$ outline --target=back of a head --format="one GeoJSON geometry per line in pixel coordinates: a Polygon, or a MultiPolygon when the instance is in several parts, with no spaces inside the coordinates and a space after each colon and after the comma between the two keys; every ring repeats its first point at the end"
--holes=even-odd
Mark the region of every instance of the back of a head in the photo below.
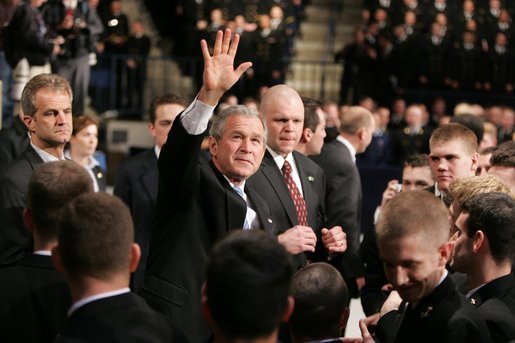
{"type": "Polygon", "coordinates": [[[293,274],[293,265],[291,257],[275,238],[263,231],[234,231],[223,240],[216,244],[212,251],[206,270],[205,293],[209,310],[216,325],[228,338],[250,340],[270,336],[279,325],[288,307],[288,300],[290,280],[293,274]]]}
{"type": "Polygon", "coordinates": [[[374,120],[373,116],[369,110],[363,107],[359,106],[351,106],[345,111],[340,114],[340,132],[349,134],[353,134],[357,133],[359,129],[364,128],[370,128],[374,124],[374,120]]]}
{"type": "Polygon", "coordinates": [[[320,340],[333,337],[339,337],[341,333],[342,317],[346,314],[349,295],[347,287],[339,271],[332,266],[326,263],[313,263],[296,272],[293,277],[290,289],[290,294],[295,300],[294,312],[290,318],[289,324],[294,340],[305,341],[320,340]]]}
{"type": "Polygon", "coordinates": [[[304,128],[310,128],[314,133],[316,129],[320,122],[320,119],[317,110],[321,107],[320,102],[310,98],[306,97],[301,97],[303,102],[304,108],[304,128]]]}
{"type": "Polygon", "coordinates": [[[493,151],[490,161],[491,166],[495,166],[508,167],[515,168],[515,141],[506,142],[501,144],[493,151]]]}
{"type": "Polygon", "coordinates": [[[378,241],[398,239],[413,235],[417,235],[421,234],[423,238],[434,243],[439,246],[447,241],[449,237],[449,226],[448,211],[442,201],[432,194],[424,190],[416,190],[408,192],[401,192],[387,203],[382,210],[380,217],[376,226],[376,232],[378,241]]]}
{"type": "Polygon", "coordinates": [[[39,238],[46,242],[57,240],[57,231],[59,223],[60,210],[73,199],[82,194],[86,193],[93,192],[93,186],[92,181],[86,169],[72,161],[67,160],[45,163],[36,167],[30,179],[29,183],[27,199],[27,207],[30,212],[32,221],[38,234],[39,238]]]}
{"type": "Polygon", "coordinates": [[[483,138],[484,133],[484,129],[483,120],[476,116],[468,113],[456,115],[451,118],[451,123],[458,123],[463,125],[473,131],[476,136],[478,145],[479,145],[483,138]]]}
{"type": "Polygon", "coordinates": [[[134,229],[129,209],[120,198],[103,193],[88,193],[80,196],[71,201],[63,210],[59,228],[58,249],[65,269],[70,278],[79,280],[85,277],[103,280],[108,280],[114,275],[123,274],[129,276],[129,268],[131,248],[134,240],[134,229]]]}
{"type": "Polygon", "coordinates": [[[467,222],[467,233],[469,237],[473,237],[478,230],[482,230],[488,239],[488,244],[491,256],[497,263],[501,263],[512,260],[515,256],[515,199],[508,194],[500,193],[487,193],[475,195],[471,197],[464,202],[462,206],[463,210],[468,212],[469,216],[467,222]]]}
{"type": "Polygon", "coordinates": [[[459,179],[451,183],[449,187],[449,194],[457,204],[462,204],[467,200],[475,195],[487,193],[503,193],[513,197],[514,195],[509,187],[499,178],[493,175],[485,175],[481,176],[475,176],[467,178],[459,179]]]}
{"type": "Polygon", "coordinates": [[[465,153],[471,155],[478,151],[478,141],[476,136],[472,130],[461,124],[457,123],[450,123],[452,124],[443,125],[437,128],[432,134],[430,138],[430,147],[433,147],[437,144],[447,143],[456,140],[461,142],[466,150],[465,153]]]}

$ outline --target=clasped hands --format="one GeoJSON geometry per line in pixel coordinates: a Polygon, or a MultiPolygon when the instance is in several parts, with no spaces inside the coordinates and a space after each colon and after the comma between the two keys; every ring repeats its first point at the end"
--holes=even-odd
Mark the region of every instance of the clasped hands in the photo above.
{"type": "MultiPolygon", "coordinates": [[[[292,254],[298,254],[304,252],[314,252],[316,247],[317,238],[315,233],[311,228],[306,226],[296,225],[278,236],[279,243],[283,245],[288,252],[292,254]]],[[[346,235],[340,226],[335,226],[330,229],[324,228],[321,230],[322,240],[324,246],[330,255],[342,253],[347,249],[346,235]]]]}

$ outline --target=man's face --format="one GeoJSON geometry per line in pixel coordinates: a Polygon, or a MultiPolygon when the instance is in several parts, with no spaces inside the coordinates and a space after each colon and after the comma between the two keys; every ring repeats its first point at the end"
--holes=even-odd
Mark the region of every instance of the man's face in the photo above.
{"type": "Polygon", "coordinates": [[[217,169],[234,183],[238,184],[252,175],[256,172],[260,165],[265,152],[264,135],[264,129],[261,120],[257,118],[252,118],[236,115],[227,118],[223,134],[219,141],[212,137],[209,138],[209,144],[212,160],[217,169]]]}
{"type": "Polygon", "coordinates": [[[487,175],[487,174],[490,168],[490,161],[489,161],[492,154],[488,153],[489,154],[480,154],[478,160],[478,167],[476,171],[476,175],[482,175],[480,176],[487,175]]]}
{"type": "Polygon", "coordinates": [[[417,302],[429,295],[437,285],[440,280],[447,260],[444,253],[440,251],[447,251],[441,247],[436,247],[434,242],[428,243],[421,234],[412,234],[404,237],[391,240],[385,239],[379,241],[379,249],[383,262],[386,276],[389,281],[398,292],[402,299],[411,302],[417,302]]]}
{"type": "Polygon", "coordinates": [[[403,189],[404,191],[413,190],[417,190],[424,189],[433,185],[434,181],[432,175],[431,170],[428,166],[422,167],[414,167],[408,166],[403,169],[402,181],[403,189]]]}
{"type": "Polygon", "coordinates": [[[168,134],[177,115],[183,111],[184,107],[178,104],[164,104],[156,107],[156,118],[154,123],[149,123],[149,131],[154,139],[156,145],[160,148],[166,143],[167,138],[168,134]]]}
{"type": "Polygon", "coordinates": [[[438,186],[439,190],[447,191],[449,185],[452,181],[467,177],[474,176],[478,163],[478,154],[474,153],[472,154],[468,153],[463,143],[457,139],[446,142],[437,142],[432,144],[430,149],[431,151],[429,156],[430,162],[430,166],[438,186]]]}
{"type": "Polygon", "coordinates": [[[31,133],[31,140],[36,146],[42,149],[62,146],[69,141],[72,131],[72,110],[70,97],[66,91],[56,91],[45,89],[41,89],[36,92],[35,103],[37,110],[34,117],[25,116],[23,120],[31,133]]]}
{"type": "Polygon", "coordinates": [[[268,131],[268,144],[272,150],[281,155],[286,156],[294,150],[298,143],[302,134],[304,118],[304,108],[300,98],[292,96],[272,99],[270,104],[268,105],[264,114],[268,131]]]}
{"type": "Polygon", "coordinates": [[[321,109],[317,109],[317,114],[319,118],[319,123],[316,128],[314,132],[312,132],[311,139],[308,144],[309,146],[309,155],[316,155],[320,154],[322,147],[324,143],[324,139],[326,136],[325,126],[326,124],[325,119],[325,115],[321,109]]]}
{"type": "Polygon", "coordinates": [[[450,241],[454,243],[454,248],[453,255],[450,261],[450,265],[457,271],[466,273],[473,262],[472,258],[473,254],[473,238],[467,237],[468,229],[466,224],[469,216],[469,214],[462,211],[462,212],[453,216],[457,218],[452,226],[453,232],[454,232],[450,241]]]}

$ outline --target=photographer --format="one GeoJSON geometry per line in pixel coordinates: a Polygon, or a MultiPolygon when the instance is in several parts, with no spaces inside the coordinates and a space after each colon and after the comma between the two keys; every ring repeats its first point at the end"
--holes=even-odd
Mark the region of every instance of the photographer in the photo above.
{"type": "Polygon", "coordinates": [[[85,106],[90,76],[89,54],[96,38],[99,34],[103,32],[103,25],[95,10],[91,9],[87,1],[83,0],[50,0],[44,6],[42,12],[45,21],[50,28],[57,34],[64,37],[64,42],[61,46],[61,50],[52,65],[54,72],[64,77],[71,83],[74,95],[72,107],[74,115],[80,115],[84,114],[85,106]]]}

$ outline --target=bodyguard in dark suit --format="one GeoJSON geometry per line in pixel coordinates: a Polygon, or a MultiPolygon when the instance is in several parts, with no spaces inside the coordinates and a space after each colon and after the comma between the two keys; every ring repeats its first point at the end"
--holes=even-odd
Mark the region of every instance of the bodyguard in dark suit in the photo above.
{"type": "Polygon", "coordinates": [[[212,57],[208,52],[207,43],[203,40],[201,45],[205,63],[204,82],[196,100],[176,119],[158,160],[159,182],[156,209],[154,214],[147,269],[145,280],[139,291],[151,306],[166,315],[176,330],[184,334],[183,340],[194,342],[204,342],[211,336],[200,312],[200,293],[208,254],[213,244],[233,229],[264,229],[271,232],[272,224],[267,204],[252,188],[246,185],[246,179],[258,169],[264,152],[265,140],[265,126],[258,113],[243,106],[230,107],[215,117],[211,127],[209,147],[212,158],[209,163],[199,155],[204,132],[215,107],[225,91],[231,87],[251,64],[247,61],[234,70],[233,63],[240,37],[236,34],[231,45],[231,30],[226,30],[224,35],[220,30],[217,34],[212,57]]]}
{"type": "Polygon", "coordinates": [[[249,179],[249,183],[268,203],[272,212],[272,219],[274,223],[274,232],[278,237],[279,242],[284,245],[289,252],[295,255],[294,263],[299,267],[305,265],[308,259],[315,260],[326,257],[328,253],[342,253],[346,247],[345,237],[341,227],[334,227],[329,230],[325,228],[325,178],[323,170],[315,163],[301,153],[294,151],[302,135],[304,116],[304,110],[302,100],[295,90],[285,85],[278,85],[269,89],[262,99],[260,110],[261,114],[266,120],[268,132],[267,150],[259,171],[249,179]],[[310,255],[306,257],[305,252],[311,253],[316,252],[316,256],[310,255]]]}
{"type": "Polygon", "coordinates": [[[376,228],[377,239],[387,278],[403,300],[398,310],[394,310],[382,315],[377,324],[376,336],[383,342],[491,342],[486,325],[472,305],[456,289],[446,270],[446,264],[451,256],[453,244],[449,242],[449,231],[448,210],[440,200],[428,192],[421,190],[402,192],[391,200],[384,208],[376,228]]]}
{"type": "Polygon", "coordinates": [[[451,240],[455,245],[453,258],[450,263],[452,268],[467,275],[467,281],[471,290],[467,295],[471,304],[477,308],[489,327],[491,335],[495,342],[506,342],[515,338],[515,329],[513,325],[515,321],[515,279],[512,273],[512,251],[515,244],[515,202],[508,187],[503,186],[502,182],[492,175],[474,177],[458,181],[459,185],[451,188],[451,194],[457,195],[451,207],[454,222],[453,227],[454,233],[451,240]],[[502,190],[507,194],[496,193],[502,190]],[[508,313],[499,317],[503,311],[508,313]]]}
{"type": "Polygon", "coordinates": [[[322,167],[327,176],[326,195],[326,205],[327,221],[330,226],[337,225],[342,227],[347,236],[347,250],[343,255],[342,265],[338,266],[348,285],[351,297],[358,297],[362,281],[356,279],[363,277],[363,264],[358,255],[361,217],[362,195],[361,182],[359,172],[355,160],[355,154],[364,152],[371,141],[375,126],[375,122],[371,113],[364,108],[355,106],[350,108],[340,116],[340,135],[332,142],[325,144],[320,155],[311,157],[315,162],[322,167]]]}
{"type": "Polygon", "coordinates": [[[134,231],[129,209],[119,198],[101,192],[84,194],[71,201],[62,211],[58,237],[58,246],[53,249],[52,256],[57,269],[65,274],[69,284],[73,303],[68,312],[68,317],[56,342],[134,342],[138,341],[151,342],[172,342],[171,328],[164,317],[151,309],[142,298],[131,292],[128,287],[131,273],[136,269],[140,255],[139,247],[134,241],[134,231]]]}
{"type": "Polygon", "coordinates": [[[150,118],[148,125],[149,133],[154,139],[155,146],[125,160],[119,165],[114,186],[114,195],[120,197],[130,209],[135,228],[135,240],[140,246],[142,254],[137,270],[132,276],[131,285],[132,290],[136,291],[143,282],[148,254],[151,228],[151,219],[154,212],[158,186],[158,173],[157,162],[161,149],[167,138],[173,122],[177,115],[185,109],[187,104],[184,99],[174,94],[168,93],[155,97],[152,101],[149,112],[150,118]]]}
{"type": "Polygon", "coordinates": [[[70,293],[63,274],[56,271],[51,259],[51,249],[57,245],[57,225],[56,220],[61,208],[78,195],[93,191],[92,181],[87,172],[79,165],[72,161],[48,162],[37,167],[30,180],[29,187],[28,206],[24,211],[24,220],[34,239],[33,253],[29,253],[19,260],[0,268],[0,318],[2,325],[0,332],[0,342],[52,342],[62,327],[66,316],[66,312],[71,304],[70,293]]]}
{"type": "Polygon", "coordinates": [[[69,83],[60,76],[52,74],[41,74],[29,80],[23,91],[21,104],[24,115],[23,119],[31,136],[30,144],[22,155],[17,158],[0,178],[0,216],[1,220],[0,229],[0,262],[17,255],[21,251],[31,251],[30,236],[22,222],[22,211],[26,206],[26,195],[29,179],[36,165],[46,162],[64,159],[63,146],[69,141],[72,130],[72,114],[71,105],[72,93],[69,83]]]}

